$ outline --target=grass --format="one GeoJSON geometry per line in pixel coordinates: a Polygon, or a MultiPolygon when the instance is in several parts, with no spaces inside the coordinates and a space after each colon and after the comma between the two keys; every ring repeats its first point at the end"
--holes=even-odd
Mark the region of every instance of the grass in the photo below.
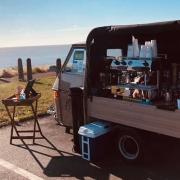
{"type": "MultiPolygon", "coordinates": [[[[53,95],[52,86],[54,82],[55,78],[54,76],[49,76],[51,77],[44,77],[38,80],[36,80],[36,82],[33,87],[37,92],[41,93],[41,97],[38,102],[38,115],[43,115],[47,114],[47,110],[49,106],[53,104],[53,95]]],[[[26,83],[22,82],[15,81],[13,82],[0,84],[0,92],[1,90],[0,96],[0,100],[4,99],[14,94],[17,86],[21,86],[25,87],[26,83]]],[[[17,111],[15,119],[22,120],[27,119],[32,117],[32,113],[30,108],[28,107],[17,107],[17,111]]],[[[5,124],[9,122],[10,121],[4,106],[1,101],[0,104],[0,124],[5,124]]],[[[11,111],[12,113],[12,108],[11,111]]]]}

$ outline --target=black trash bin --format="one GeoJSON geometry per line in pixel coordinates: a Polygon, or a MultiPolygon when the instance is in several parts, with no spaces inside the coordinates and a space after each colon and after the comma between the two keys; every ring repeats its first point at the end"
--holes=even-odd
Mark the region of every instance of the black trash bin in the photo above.
{"type": "Polygon", "coordinates": [[[84,122],[84,118],[83,103],[83,89],[79,87],[72,87],[74,88],[70,88],[71,94],[72,106],[73,128],[73,136],[74,146],[74,150],[75,152],[80,153],[80,144],[79,140],[78,131],[80,127],[81,126],[85,123],[82,122],[84,122]]]}

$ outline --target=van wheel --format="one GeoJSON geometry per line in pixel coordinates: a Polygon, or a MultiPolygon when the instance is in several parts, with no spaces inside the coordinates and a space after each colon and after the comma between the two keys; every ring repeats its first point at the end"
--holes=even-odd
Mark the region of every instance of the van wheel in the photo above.
{"type": "Polygon", "coordinates": [[[130,131],[122,131],[124,132],[120,132],[118,138],[118,148],[120,155],[126,162],[135,163],[136,163],[142,160],[143,155],[142,146],[142,142],[140,138],[137,134],[136,132],[130,131]]]}

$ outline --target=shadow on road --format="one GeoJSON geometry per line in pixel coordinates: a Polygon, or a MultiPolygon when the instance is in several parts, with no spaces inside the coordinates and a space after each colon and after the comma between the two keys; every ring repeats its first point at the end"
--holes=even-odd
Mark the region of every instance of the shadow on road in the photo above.
{"type": "Polygon", "coordinates": [[[107,180],[112,177],[116,179],[135,180],[164,180],[168,179],[173,180],[180,180],[180,141],[176,140],[170,141],[166,138],[156,142],[153,141],[147,145],[146,150],[146,159],[144,163],[138,164],[127,164],[123,162],[118,156],[117,152],[108,154],[106,157],[99,162],[93,163],[84,160],[79,156],[72,153],[67,152],[57,149],[55,145],[45,137],[44,138],[48,145],[37,143],[33,145],[41,147],[46,148],[57,151],[59,155],[57,156],[53,156],[49,154],[39,150],[31,149],[32,144],[28,144],[24,142],[23,145],[15,145],[22,148],[27,149],[42,169],[45,175],[49,177],[74,177],[78,179],[84,179],[88,177],[95,179],[100,179],[107,180]],[[45,168],[35,154],[36,153],[40,154],[51,158],[48,164],[45,168]]]}
{"type": "Polygon", "coordinates": [[[91,163],[82,159],[81,157],[73,155],[74,156],[61,156],[53,157],[46,168],[44,170],[45,174],[50,177],[75,177],[79,179],[83,179],[86,177],[90,177],[94,179],[101,179],[106,180],[113,176],[118,179],[133,180],[163,180],[167,179],[174,180],[180,180],[180,154],[179,156],[180,149],[180,145],[177,145],[177,142],[170,143],[166,142],[161,144],[154,144],[150,150],[146,154],[147,156],[145,162],[140,164],[126,164],[120,159],[116,153],[110,155],[106,157],[101,162],[91,163]]]}
{"type": "Polygon", "coordinates": [[[99,179],[108,180],[109,178],[109,173],[105,171],[99,167],[82,159],[81,157],[75,155],[73,156],[69,156],[53,157],[49,164],[48,165],[45,169],[44,172],[47,176],[54,177],[75,177],[78,179],[83,179],[86,177],[90,177],[94,179],[99,179]]]}

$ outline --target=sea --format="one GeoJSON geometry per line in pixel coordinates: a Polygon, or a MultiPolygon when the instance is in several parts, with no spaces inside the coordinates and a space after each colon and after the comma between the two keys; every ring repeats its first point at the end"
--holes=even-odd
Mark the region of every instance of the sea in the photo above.
{"type": "Polygon", "coordinates": [[[56,63],[56,59],[60,57],[63,63],[70,49],[71,45],[70,44],[68,45],[54,45],[38,46],[20,47],[16,47],[0,48],[0,69],[10,68],[13,67],[17,67],[17,62],[18,58],[21,58],[24,66],[26,66],[26,62],[27,58],[31,58],[31,62],[33,67],[41,66],[46,65],[55,65],[56,63]]]}

